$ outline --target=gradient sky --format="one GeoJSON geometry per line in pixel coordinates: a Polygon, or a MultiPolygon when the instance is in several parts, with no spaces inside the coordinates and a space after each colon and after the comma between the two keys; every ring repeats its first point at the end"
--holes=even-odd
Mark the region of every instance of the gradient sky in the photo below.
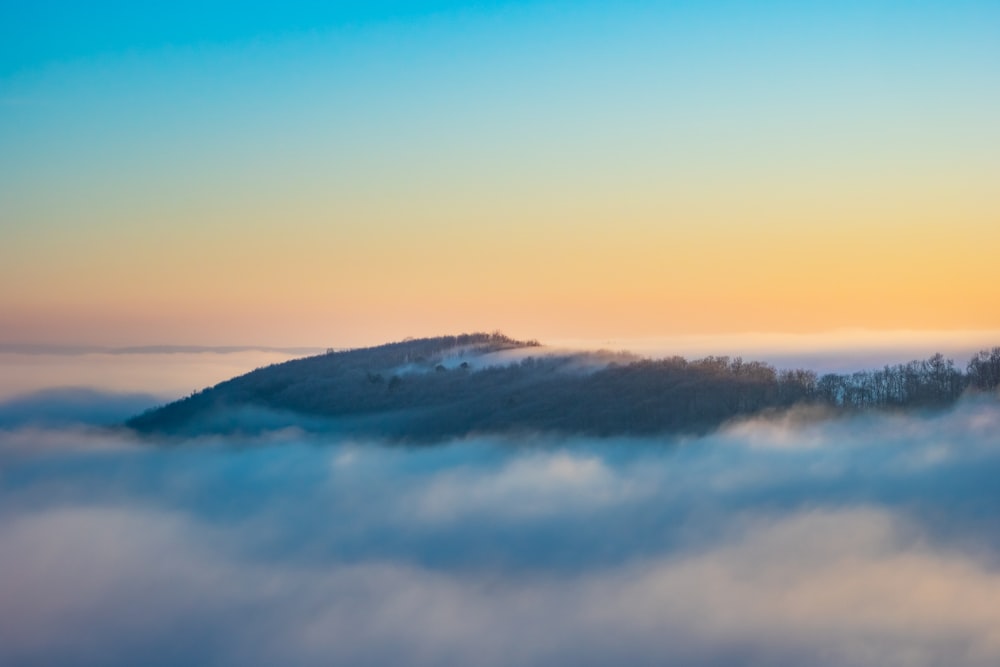
{"type": "Polygon", "coordinates": [[[1000,3],[983,1],[865,2],[284,2],[182,2],[150,9],[137,2],[6,2],[0,5],[0,341],[118,344],[171,343],[309,345],[375,343],[399,337],[500,328],[514,335],[548,338],[873,330],[1000,330],[1000,122],[1000,3]]]}

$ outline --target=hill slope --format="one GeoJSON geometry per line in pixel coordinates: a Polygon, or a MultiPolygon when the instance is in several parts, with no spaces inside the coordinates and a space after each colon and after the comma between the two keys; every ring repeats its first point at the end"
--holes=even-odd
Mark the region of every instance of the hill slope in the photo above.
{"type": "Polygon", "coordinates": [[[560,353],[497,334],[467,334],[407,341],[310,357],[262,368],[130,419],[127,425],[140,432],[190,435],[274,429],[286,426],[419,441],[481,433],[547,431],[596,435],[637,435],[664,432],[705,432],[732,418],[803,403],[820,404],[837,410],[950,406],[967,388],[994,389],[1000,376],[1000,348],[974,356],[965,374],[940,356],[871,372],[818,377],[809,370],[777,371],[767,364],[715,356],[693,361],[678,357],[656,360],[603,353],[560,353]]]}

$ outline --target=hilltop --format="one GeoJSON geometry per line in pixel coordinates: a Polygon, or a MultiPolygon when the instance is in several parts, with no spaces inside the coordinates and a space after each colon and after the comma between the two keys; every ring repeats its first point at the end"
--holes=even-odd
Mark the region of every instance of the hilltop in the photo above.
{"type": "Polygon", "coordinates": [[[645,359],[623,353],[554,351],[534,341],[519,341],[500,334],[478,333],[403,341],[367,348],[336,351],[264,367],[132,418],[126,425],[139,432],[184,435],[260,431],[290,426],[412,441],[457,437],[476,433],[551,432],[600,436],[706,432],[734,418],[801,404],[818,405],[835,411],[948,407],[967,391],[993,391],[1000,382],[1000,348],[976,354],[963,371],[941,355],[875,371],[818,377],[812,370],[777,370],[769,364],[727,357],[645,359]]]}

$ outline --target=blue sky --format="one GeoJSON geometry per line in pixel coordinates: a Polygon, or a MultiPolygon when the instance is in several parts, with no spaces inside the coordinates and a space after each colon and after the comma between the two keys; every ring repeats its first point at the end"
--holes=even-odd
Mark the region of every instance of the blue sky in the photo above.
{"type": "MultiPolygon", "coordinates": [[[[49,64],[124,53],[191,45],[207,46],[261,39],[272,39],[292,34],[345,26],[409,20],[439,13],[460,10],[471,5],[466,2],[394,2],[375,0],[348,2],[197,2],[188,0],[154,3],[100,0],[85,2],[41,0],[35,2],[7,2],[2,10],[4,19],[0,28],[0,61],[4,75],[49,64]]],[[[472,3],[475,8],[500,3],[472,3]]]]}

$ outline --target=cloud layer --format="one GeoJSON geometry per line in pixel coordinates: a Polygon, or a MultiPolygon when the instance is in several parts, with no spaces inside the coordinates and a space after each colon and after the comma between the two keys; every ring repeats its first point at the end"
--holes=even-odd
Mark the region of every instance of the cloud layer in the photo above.
{"type": "Polygon", "coordinates": [[[133,665],[327,665],[606,665],[995,665],[1000,658],[1000,537],[995,479],[1000,471],[1000,404],[983,398],[944,414],[825,420],[794,413],[735,424],[707,438],[678,440],[481,439],[410,449],[329,436],[310,440],[290,430],[253,440],[199,440],[160,446],[94,427],[0,430],[0,664],[133,665]]]}

